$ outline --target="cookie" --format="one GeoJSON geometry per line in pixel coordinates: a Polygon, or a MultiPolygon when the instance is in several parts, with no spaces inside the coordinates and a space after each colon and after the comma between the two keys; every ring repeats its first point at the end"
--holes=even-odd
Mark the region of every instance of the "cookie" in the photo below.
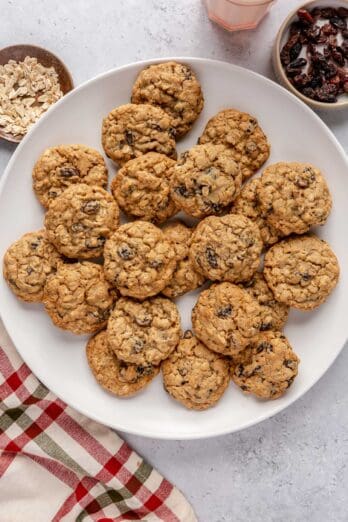
{"type": "Polygon", "coordinates": [[[175,133],[176,138],[180,138],[189,131],[192,125],[199,115],[203,108],[204,102],[201,86],[191,68],[187,65],[171,61],[148,66],[140,72],[133,86],[131,99],[132,103],[141,104],[151,104],[159,106],[170,116],[175,133]]]}
{"type": "Polygon", "coordinates": [[[104,267],[106,277],[123,295],[141,299],[152,296],[162,291],[169,282],[176,267],[177,258],[173,246],[164,236],[161,230],[151,223],[143,221],[135,221],[123,225],[115,232],[105,244],[104,255],[105,262],[104,267]]]}
{"type": "Polygon", "coordinates": [[[43,300],[46,310],[54,324],[58,327],[76,334],[83,334],[94,333],[102,329],[106,324],[111,310],[116,297],[116,293],[105,279],[102,266],[87,261],[79,263],[63,264],[58,267],[57,272],[48,278],[44,290],[43,300]]]}
{"type": "Polygon", "coordinates": [[[242,176],[240,168],[233,158],[233,152],[222,145],[215,145],[208,143],[204,145],[198,145],[181,155],[174,169],[174,174],[172,178],[172,197],[178,207],[189,215],[198,218],[202,218],[209,215],[217,215],[225,211],[235,198],[240,190],[242,182],[242,176]]]}
{"type": "Polygon", "coordinates": [[[277,300],[290,306],[303,310],[311,310],[322,304],[327,298],[338,282],[340,269],[337,258],[327,243],[315,236],[306,235],[298,237],[293,237],[282,241],[273,246],[266,254],[264,264],[264,275],[268,284],[277,300]]]}
{"type": "Polygon", "coordinates": [[[121,165],[130,160],[140,156],[149,152],[157,152],[176,159],[174,132],[171,119],[160,107],[156,107],[148,104],[126,104],[113,109],[103,121],[102,130],[102,143],[105,153],[114,161],[121,165]]]}
{"type": "Polygon", "coordinates": [[[276,243],[282,236],[282,234],[267,222],[266,215],[261,209],[258,197],[258,189],[260,185],[260,179],[257,178],[250,181],[244,185],[240,193],[235,200],[232,207],[231,212],[244,215],[250,219],[258,225],[263,243],[267,246],[276,243]]]}
{"type": "Polygon", "coordinates": [[[253,336],[259,332],[262,320],[262,312],[256,300],[245,290],[231,283],[222,283],[213,285],[201,293],[195,306],[192,311],[192,324],[195,335],[209,348],[212,350],[225,355],[234,356],[244,349],[248,344],[253,336]]]}
{"type": "Polygon", "coordinates": [[[175,161],[162,154],[154,152],[149,153],[129,161],[121,168],[113,179],[111,185],[111,191],[121,209],[128,215],[139,219],[156,223],[162,223],[176,213],[178,209],[171,197],[170,190],[170,182],[174,169],[175,161]]]}
{"type": "Polygon", "coordinates": [[[45,224],[49,240],[53,243],[59,252],[70,258],[88,259],[98,257],[103,253],[104,244],[106,240],[117,227],[119,223],[119,209],[112,196],[102,188],[83,184],[69,186],[58,198],[51,203],[45,217],[45,224]]]}
{"type": "Polygon", "coordinates": [[[47,277],[56,271],[58,265],[62,262],[62,258],[55,248],[48,240],[45,230],[41,230],[24,234],[21,238],[13,243],[6,251],[3,261],[3,275],[9,286],[16,296],[22,300],[28,302],[38,302],[42,301],[44,287],[47,277]]]}
{"type": "Polygon", "coordinates": [[[260,185],[258,189],[258,196],[261,209],[265,215],[268,223],[284,235],[295,233],[301,234],[307,232],[312,226],[324,224],[331,210],[332,200],[327,184],[319,169],[307,163],[290,163],[280,162],[272,165],[265,169],[260,179],[260,185]]]}
{"type": "Polygon", "coordinates": [[[109,346],[120,360],[145,367],[149,365],[158,365],[169,356],[179,342],[181,332],[179,312],[175,304],[168,299],[161,297],[156,297],[141,302],[126,298],[120,298],[110,316],[107,329],[109,346]]]}
{"type": "Polygon", "coordinates": [[[74,184],[83,183],[92,186],[99,186],[106,189],[108,178],[108,173],[104,159],[98,151],[84,145],[76,144],[72,145],[62,145],[46,149],[39,158],[34,167],[32,175],[33,179],[33,189],[39,200],[44,207],[48,208],[51,201],[57,198],[65,189],[74,184]]]}
{"type": "Polygon", "coordinates": [[[189,255],[195,269],[209,279],[220,281],[239,282],[248,281],[258,269],[263,244],[258,226],[246,217],[239,214],[231,214],[222,217],[210,216],[201,221],[197,226],[192,236],[189,255]]]}
{"type": "Polygon", "coordinates": [[[202,135],[199,139],[200,144],[210,143],[217,144],[222,144],[231,149],[233,153],[234,160],[240,164],[241,169],[244,180],[248,178],[262,166],[268,158],[270,153],[270,146],[264,133],[260,127],[256,118],[246,113],[233,109],[227,109],[221,111],[209,120],[202,135]]]}
{"type": "Polygon", "coordinates": [[[127,397],[135,394],[147,386],[159,372],[159,367],[155,367],[151,365],[144,366],[126,363],[118,359],[113,351],[109,348],[107,332],[104,329],[89,340],[86,347],[86,352],[88,363],[93,374],[98,383],[106,390],[120,397],[127,397]]]}
{"type": "Polygon", "coordinates": [[[275,298],[273,293],[269,287],[262,273],[257,272],[250,281],[241,285],[258,303],[261,310],[261,320],[260,331],[274,330],[279,331],[284,327],[289,313],[289,308],[286,304],[278,302],[275,298]]]}
{"type": "Polygon", "coordinates": [[[162,365],[163,382],[166,390],[171,396],[189,409],[200,410],[204,410],[215,405],[221,397],[227,388],[229,383],[229,364],[226,358],[210,350],[195,337],[190,332],[186,332],[184,338],[181,339],[176,349],[162,365]]]}
{"type": "Polygon", "coordinates": [[[276,399],[282,396],[292,384],[298,372],[299,358],[293,351],[286,337],[279,332],[263,332],[253,339],[250,345],[249,360],[236,366],[232,375],[232,379],[245,393],[254,395],[263,399],[276,399]]]}
{"type": "Polygon", "coordinates": [[[195,271],[188,256],[189,252],[189,245],[192,234],[192,229],[188,227],[182,222],[178,220],[169,223],[162,229],[165,237],[172,242],[177,258],[177,263],[173,274],[167,286],[162,290],[162,294],[170,298],[175,298],[194,290],[203,284],[205,280],[204,276],[195,271]]]}

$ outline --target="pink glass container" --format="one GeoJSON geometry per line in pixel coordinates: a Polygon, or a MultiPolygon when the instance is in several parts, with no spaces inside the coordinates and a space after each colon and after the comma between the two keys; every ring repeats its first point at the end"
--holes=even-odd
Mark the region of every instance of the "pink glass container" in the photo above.
{"type": "Polygon", "coordinates": [[[235,31],[256,28],[259,23],[265,15],[275,0],[204,0],[208,13],[210,19],[230,31],[235,31]]]}

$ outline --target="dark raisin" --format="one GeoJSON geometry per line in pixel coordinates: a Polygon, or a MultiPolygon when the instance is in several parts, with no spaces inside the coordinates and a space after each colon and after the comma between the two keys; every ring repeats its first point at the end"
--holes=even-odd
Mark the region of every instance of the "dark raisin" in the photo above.
{"type": "Polygon", "coordinates": [[[347,58],[348,60],[348,40],[344,40],[341,45],[340,47],[341,47],[342,52],[346,59],[347,58]]]}
{"type": "Polygon", "coordinates": [[[300,188],[308,188],[311,183],[310,179],[303,177],[298,177],[295,181],[296,186],[300,188]]]}
{"type": "Polygon", "coordinates": [[[342,7],[338,7],[337,10],[337,15],[342,18],[347,18],[348,16],[348,8],[342,7]]]}
{"type": "Polygon", "coordinates": [[[192,196],[192,191],[190,191],[183,185],[181,185],[174,188],[174,191],[182,197],[187,198],[188,198],[192,196]]]}
{"type": "Polygon", "coordinates": [[[290,55],[290,51],[299,41],[300,34],[293,34],[288,41],[283,47],[281,51],[280,56],[282,64],[286,66],[287,65],[289,64],[291,60],[290,55]]]}
{"type": "Polygon", "coordinates": [[[99,211],[100,207],[100,203],[98,201],[94,200],[87,200],[89,201],[85,201],[81,206],[81,211],[89,215],[94,214],[95,214],[99,211]]]}
{"type": "Polygon", "coordinates": [[[256,353],[260,353],[264,351],[271,352],[273,352],[273,349],[272,344],[266,341],[264,341],[259,344],[256,349],[256,353]]]}
{"type": "Polygon", "coordinates": [[[330,19],[330,23],[335,27],[341,30],[345,29],[347,26],[347,22],[345,19],[338,16],[334,17],[333,17],[330,19]]]}
{"type": "Polygon", "coordinates": [[[230,305],[228,305],[218,310],[216,315],[220,318],[225,318],[231,316],[232,312],[232,306],[230,305]]]}
{"type": "Polygon", "coordinates": [[[272,322],[269,322],[265,323],[261,323],[260,330],[261,331],[266,331],[272,329],[273,325],[272,322]]]}
{"type": "Polygon", "coordinates": [[[299,36],[302,32],[303,28],[303,24],[299,21],[296,21],[292,22],[289,28],[289,32],[290,36],[294,36],[295,35],[299,36]]]}
{"type": "Polygon", "coordinates": [[[224,207],[220,204],[212,202],[209,202],[209,205],[212,211],[216,214],[220,214],[224,209],[224,207]]]}
{"type": "Polygon", "coordinates": [[[121,245],[117,251],[118,256],[125,260],[128,260],[133,258],[135,254],[134,250],[130,248],[126,245],[121,245]]]}
{"type": "Polygon", "coordinates": [[[287,380],[287,388],[289,388],[293,382],[295,378],[295,376],[291,377],[291,378],[287,380]]]}
{"type": "Polygon", "coordinates": [[[321,8],[317,7],[316,7],[314,8],[313,8],[310,12],[313,18],[314,18],[318,19],[321,15],[321,8]]]}
{"type": "Polygon", "coordinates": [[[291,62],[297,59],[301,52],[302,48],[302,44],[299,42],[298,42],[290,49],[289,54],[290,60],[291,62]]]}
{"type": "Polygon", "coordinates": [[[207,261],[211,268],[217,268],[218,266],[218,262],[217,257],[215,252],[211,247],[207,247],[205,251],[205,256],[207,260],[207,261]]]}
{"type": "Polygon", "coordinates": [[[343,89],[344,93],[348,93],[348,81],[345,81],[343,85],[343,89]]]}
{"type": "Polygon", "coordinates": [[[27,274],[29,275],[34,272],[34,269],[30,266],[29,265],[26,269],[27,274]]]}
{"type": "Polygon", "coordinates": [[[306,30],[305,34],[307,39],[310,41],[317,43],[321,36],[321,34],[320,27],[316,25],[313,25],[306,30]]]}
{"type": "Polygon", "coordinates": [[[136,372],[140,375],[146,376],[147,375],[152,375],[153,371],[153,365],[143,366],[140,365],[136,367],[136,372]]]}
{"type": "Polygon", "coordinates": [[[309,280],[313,279],[313,276],[309,275],[311,274],[305,273],[301,273],[300,275],[302,279],[302,280],[307,281],[311,281],[309,280]]]}
{"type": "Polygon", "coordinates": [[[235,372],[238,377],[239,377],[243,375],[244,369],[244,365],[242,364],[240,364],[236,367],[235,372]]]}
{"type": "Polygon", "coordinates": [[[74,176],[79,176],[79,174],[80,174],[78,169],[71,167],[63,167],[59,169],[59,175],[64,178],[70,178],[74,176]]]}
{"type": "Polygon", "coordinates": [[[322,77],[318,75],[314,75],[311,79],[308,85],[310,88],[314,89],[321,86],[323,82],[322,77]]]}
{"type": "Polygon", "coordinates": [[[337,13],[336,9],[328,7],[326,8],[321,8],[321,14],[320,12],[321,17],[325,19],[329,19],[336,16],[337,14],[337,13]]]}
{"type": "Polygon", "coordinates": [[[337,35],[338,31],[338,29],[329,23],[325,23],[321,28],[321,32],[322,34],[327,36],[332,35],[337,35]]]}
{"type": "Polygon", "coordinates": [[[337,70],[338,70],[337,66],[333,63],[329,63],[328,66],[327,70],[325,72],[325,78],[329,79],[337,75],[337,70]]]}
{"type": "Polygon", "coordinates": [[[304,87],[308,85],[310,81],[310,77],[306,74],[298,74],[300,75],[296,75],[293,79],[294,85],[297,87],[304,87]]]}
{"type": "Polygon", "coordinates": [[[37,240],[30,243],[30,246],[32,250],[36,250],[41,243],[41,239],[39,237],[37,240]]]}
{"type": "Polygon", "coordinates": [[[249,388],[245,385],[240,385],[240,387],[243,391],[247,391],[248,389],[249,388]]]}
{"type": "Polygon", "coordinates": [[[287,368],[291,369],[295,369],[296,365],[295,361],[294,361],[290,359],[286,359],[283,361],[283,365],[287,368]]]}
{"type": "Polygon", "coordinates": [[[163,261],[161,260],[155,260],[157,259],[150,261],[149,264],[150,267],[155,269],[159,268],[163,265],[163,261]]]}
{"type": "Polygon", "coordinates": [[[124,134],[125,134],[125,139],[128,145],[131,146],[133,145],[134,138],[133,133],[129,130],[127,129],[124,134]]]}
{"type": "Polygon", "coordinates": [[[185,377],[187,375],[188,371],[186,368],[180,368],[179,367],[178,372],[182,377],[185,377]]]}
{"type": "Polygon", "coordinates": [[[294,61],[290,63],[287,69],[290,67],[294,68],[300,68],[304,67],[307,63],[307,60],[304,58],[299,58],[294,61]]]}
{"type": "Polygon", "coordinates": [[[314,20],[312,16],[308,10],[302,8],[297,11],[297,14],[299,18],[301,21],[309,24],[313,24],[314,22],[314,20]]]}
{"type": "Polygon", "coordinates": [[[337,47],[331,51],[331,55],[334,61],[340,65],[340,66],[344,66],[345,65],[345,61],[344,54],[340,47],[337,47]]]}
{"type": "Polygon", "coordinates": [[[338,74],[333,77],[329,79],[329,83],[337,86],[338,88],[341,82],[341,79],[339,75],[338,74]]]}
{"type": "Polygon", "coordinates": [[[141,339],[135,339],[133,343],[132,350],[135,353],[139,353],[143,350],[144,346],[144,341],[141,339]]]}
{"type": "Polygon", "coordinates": [[[320,88],[316,89],[316,99],[323,102],[328,103],[335,103],[337,100],[337,88],[335,85],[329,84],[325,84],[320,88]]]}
{"type": "Polygon", "coordinates": [[[192,79],[193,77],[193,76],[192,72],[190,68],[184,65],[181,67],[181,71],[184,76],[186,80],[192,79]]]}
{"type": "Polygon", "coordinates": [[[346,39],[348,39],[348,29],[343,29],[341,33],[343,38],[346,39]]]}
{"type": "Polygon", "coordinates": [[[175,138],[176,136],[176,129],[173,127],[169,127],[168,129],[168,133],[171,138],[175,138]]]}
{"type": "Polygon", "coordinates": [[[191,339],[193,336],[193,334],[191,330],[186,330],[184,333],[183,338],[186,339],[191,339]]]}

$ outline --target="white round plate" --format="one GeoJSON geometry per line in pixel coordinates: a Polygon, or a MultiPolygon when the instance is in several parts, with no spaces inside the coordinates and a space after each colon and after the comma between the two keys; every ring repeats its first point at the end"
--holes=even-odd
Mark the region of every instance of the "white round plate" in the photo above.
{"type": "MultiPolygon", "coordinates": [[[[204,412],[189,411],[170,398],[163,389],[160,374],[143,393],[131,399],[118,399],[104,391],[98,386],[90,372],[85,357],[86,337],[76,336],[55,328],[41,305],[24,304],[18,301],[0,277],[0,312],[8,332],[22,357],[40,380],[68,404],[97,421],[123,431],[156,438],[179,439],[202,438],[237,431],[261,421],[282,410],[301,396],[324,374],[344,345],[347,335],[348,285],[347,281],[348,251],[348,196],[347,163],[344,152],[332,134],[319,118],[298,99],[273,82],[250,71],[225,63],[203,59],[173,58],[193,66],[201,82],[205,99],[205,107],[191,132],[177,147],[181,151],[195,144],[208,119],[223,108],[234,107],[256,116],[269,139],[272,147],[269,163],[280,161],[309,161],[320,167],[325,174],[333,195],[334,204],[332,213],[327,224],[317,232],[331,244],[339,259],[342,271],[339,285],[324,305],[314,312],[306,313],[291,311],[286,333],[301,359],[299,376],[284,397],[275,401],[263,402],[244,395],[232,384],[217,406],[204,412]]],[[[138,72],[154,60],[126,66],[101,75],[79,87],[59,101],[35,126],[19,146],[11,160],[2,179],[0,198],[1,217],[0,252],[1,258],[9,245],[24,233],[42,227],[44,212],[31,189],[31,171],[35,161],[45,148],[63,143],[83,143],[101,150],[101,119],[114,107],[129,101],[132,84],[138,72]]],[[[184,329],[190,328],[190,313],[198,293],[193,293],[178,300],[184,329]]],[[[116,167],[109,163],[111,177],[116,167]]]]}

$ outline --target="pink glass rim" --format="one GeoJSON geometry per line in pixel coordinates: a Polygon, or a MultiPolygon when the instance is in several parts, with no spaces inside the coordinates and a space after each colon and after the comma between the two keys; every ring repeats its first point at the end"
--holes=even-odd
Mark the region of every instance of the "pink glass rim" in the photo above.
{"type": "Polygon", "coordinates": [[[245,7],[258,6],[266,4],[271,3],[276,0],[260,0],[248,1],[247,3],[242,1],[242,0],[228,0],[226,1],[232,4],[245,7]]]}

